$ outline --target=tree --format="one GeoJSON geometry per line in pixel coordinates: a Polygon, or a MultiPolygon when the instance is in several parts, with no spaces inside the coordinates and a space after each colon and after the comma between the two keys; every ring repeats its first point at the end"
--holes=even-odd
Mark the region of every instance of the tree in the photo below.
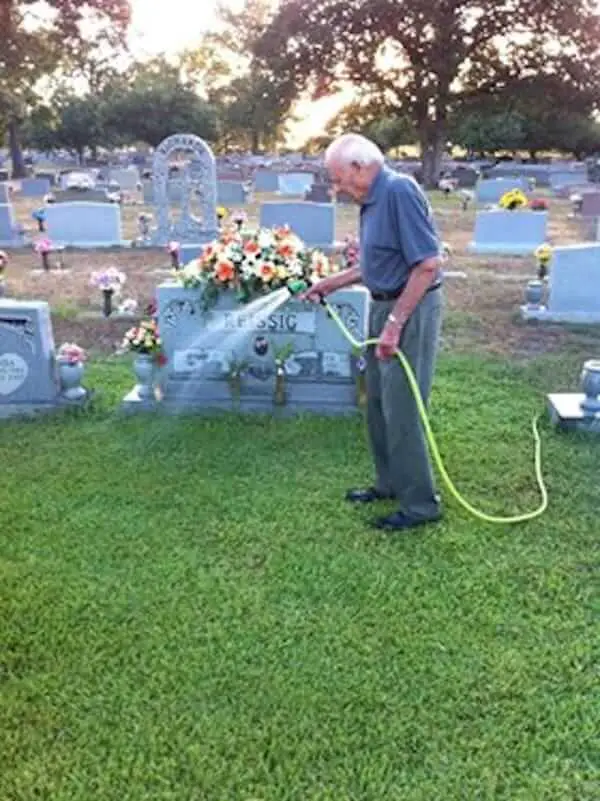
{"type": "Polygon", "coordinates": [[[405,114],[400,116],[394,113],[393,109],[386,110],[377,102],[368,97],[364,99],[356,101],[344,107],[328,124],[326,130],[330,138],[334,138],[342,133],[350,131],[361,133],[375,141],[384,152],[399,147],[413,144],[417,139],[417,134],[409,117],[405,114]]]}
{"type": "Polygon", "coordinates": [[[408,114],[419,134],[425,183],[432,186],[436,181],[447,140],[449,115],[462,101],[501,92],[525,76],[534,74],[559,75],[566,86],[597,88],[597,76],[600,63],[600,21],[594,0],[493,0],[389,0],[282,0],[277,14],[254,48],[256,54],[289,75],[299,90],[311,86],[315,96],[328,93],[342,81],[350,82],[368,91],[388,109],[391,105],[399,115],[408,114]]]}
{"type": "Polygon", "coordinates": [[[103,42],[110,47],[122,46],[130,15],[129,0],[46,0],[41,9],[38,0],[3,0],[0,4],[0,73],[3,77],[0,92],[0,113],[6,122],[13,165],[13,177],[23,177],[25,170],[19,140],[19,127],[39,98],[35,90],[38,80],[78,57],[89,48],[82,24],[95,30],[94,42],[103,42]],[[52,12],[44,15],[43,10],[52,12]]]}
{"type": "Polygon", "coordinates": [[[453,143],[482,154],[495,152],[499,150],[528,151],[531,158],[535,159],[539,151],[558,150],[564,152],[580,153],[597,139],[594,123],[591,118],[595,103],[594,92],[584,87],[572,87],[562,81],[562,77],[541,75],[525,79],[512,85],[511,89],[497,95],[475,98],[462,104],[454,111],[450,120],[450,137],[453,143]]]}
{"type": "Polygon", "coordinates": [[[254,151],[274,146],[281,141],[297,95],[295,82],[279,69],[275,58],[268,64],[253,52],[253,46],[267,30],[273,16],[272,3],[268,0],[245,0],[243,8],[234,10],[224,5],[218,9],[219,27],[203,36],[199,49],[185,53],[180,66],[201,89],[210,103],[219,109],[220,119],[219,143],[223,147],[237,147],[254,151]]]}
{"type": "Polygon", "coordinates": [[[194,133],[213,143],[217,137],[217,114],[214,108],[199,96],[192,85],[181,80],[178,66],[170,64],[163,58],[157,58],[143,64],[135,64],[124,74],[108,84],[98,100],[103,108],[105,130],[111,139],[129,144],[138,141],[156,147],[166,137],[183,131],[194,133]]]}

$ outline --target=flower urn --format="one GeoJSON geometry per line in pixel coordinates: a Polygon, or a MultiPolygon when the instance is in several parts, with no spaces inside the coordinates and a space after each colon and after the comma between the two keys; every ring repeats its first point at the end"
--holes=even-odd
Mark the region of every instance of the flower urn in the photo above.
{"type": "Polygon", "coordinates": [[[86,390],[81,386],[81,382],[84,372],[84,364],[80,361],[75,361],[65,360],[58,358],[57,365],[63,398],[68,401],[79,401],[86,397],[86,390]]]}
{"type": "Polygon", "coordinates": [[[600,360],[587,360],[583,366],[581,376],[581,387],[585,395],[584,399],[581,403],[581,407],[583,411],[592,414],[600,412],[600,360]]]}
{"type": "Polygon", "coordinates": [[[528,281],[525,296],[526,302],[529,307],[539,307],[543,299],[544,281],[536,279],[528,281]]]}
{"type": "Polygon", "coordinates": [[[137,380],[136,390],[140,399],[155,399],[156,360],[153,354],[137,354],[134,359],[133,366],[134,373],[137,380]]]}

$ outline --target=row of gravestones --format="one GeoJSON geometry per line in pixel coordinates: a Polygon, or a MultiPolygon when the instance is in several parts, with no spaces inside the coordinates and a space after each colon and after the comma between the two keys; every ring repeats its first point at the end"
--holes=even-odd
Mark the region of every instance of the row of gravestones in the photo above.
{"type": "MultiPolygon", "coordinates": [[[[149,407],[175,413],[237,407],[244,411],[268,411],[278,404],[290,412],[306,411],[337,414],[355,411],[358,406],[357,386],[362,375],[361,364],[348,341],[330,318],[314,305],[291,298],[267,315],[252,316],[248,307],[239,307],[232,293],[224,293],[209,311],[203,307],[201,291],[185,289],[172,282],[158,287],[158,320],[167,361],[156,378],[161,391],[148,396],[138,384],[123,400],[123,410],[135,411],[149,407]],[[232,368],[243,363],[237,394],[232,393],[232,368]]],[[[84,394],[73,402],[66,397],[61,386],[61,364],[57,362],[48,303],[0,299],[0,417],[20,416],[55,410],[86,399],[84,394]]],[[[367,311],[367,295],[364,289],[350,289],[334,293],[332,300],[341,318],[355,337],[364,340],[367,311]]]]}
{"type": "MultiPolygon", "coordinates": [[[[123,399],[121,406],[123,412],[205,413],[217,410],[289,414],[310,412],[339,415],[357,411],[364,399],[364,365],[338,327],[319,308],[291,299],[266,316],[252,317],[248,310],[240,308],[231,294],[223,294],[215,306],[206,312],[200,292],[165,283],[158,290],[158,318],[167,360],[156,379],[157,387],[139,383],[123,399]]],[[[80,386],[77,372],[67,380],[64,365],[57,361],[48,303],[0,299],[0,418],[30,416],[84,404],[91,394],[80,386]]],[[[600,244],[591,260],[589,247],[563,254],[558,248],[553,267],[553,286],[558,297],[560,287],[570,292],[575,284],[589,289],[579,294],[582,305],[595,293],[596,313],[583,319],[580,312],[556,313],[534,318],[600,322],[600,293],[596,279],[600,265],[600,244]]],[[[552,420],[562,426],[600,431],[599,399],[579,393],[553,393],[547,396],[552,420]],[[582,409],[582,401],[592,401],[594,412],[582,409]]],[[[365,338],[368,303],[367,292],[356,287],[333,294],[331,300],[351,334],[360,341],[365,338]]]]}

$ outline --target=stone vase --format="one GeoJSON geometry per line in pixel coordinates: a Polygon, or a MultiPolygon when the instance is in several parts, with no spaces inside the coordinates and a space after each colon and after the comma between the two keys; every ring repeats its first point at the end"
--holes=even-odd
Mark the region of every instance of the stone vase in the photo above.
{"type": "Polygon", "coordinates": [[[57,362],[58,371],[61,387],[61,393],[63,398],[69,401],[78,401],[83,399],[86,395],[86,390],[81,386],[81,382],[84,372],[84,365],[81,361],[75,362],[64,361],[59,359],[57,362]]]}
{"type": "Polygon", "coordinates": [[[110,289],[102,289],[103,297],[103,315],[107,318],[111,316],[113,309],[112,301],[113,301],[114,290],[110,289]]]}
{"type": "Polygon", "coordinates": [[[241,374],[238,372],[234,372],[228,377],[228,381],[232,399],[235,405],[239,405],[241,398],[241,391],[242,387],[241,374]]]}
{"type": "Polygon", "coordinates": [[[282,365],[276,367],[275,382],[275,386],[273,398],[273,402],[275,406],[284,406],[287,401],[286,382],[285,369],[282,365]]]}
{"type": "Polygon", "coordinates": [[[538,307],[542,303],[544,284],[542,280],[530,280],[527,284],[525,295],[527,305],[531,307],[538,307]]]}
{"type": "Polygon", "coordinates": [[[144,399],[155,399],[155,393],[156,363],[154,356],[150,354],[137,354],[133,363],[133,368],[137,383],[136,387],[139,398],[144,399]]]}
{"type": "Polygon", "coordinates": [[[600,360],[587,360],[583,366],[581,376],[581,387],[585,395],[584,399],[581,403],[582,410],[591,414],[595,414],[600,411],[600,360]]]}

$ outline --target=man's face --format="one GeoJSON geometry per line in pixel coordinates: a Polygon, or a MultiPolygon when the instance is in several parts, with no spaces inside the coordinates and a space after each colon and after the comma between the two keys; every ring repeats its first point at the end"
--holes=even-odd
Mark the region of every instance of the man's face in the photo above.
{"type": "Polygon", "coordinates": [[[346,193],[357,202],[361,202],[367,195],[373,177],[372,172],[372,168],[368,168],[356,163],[343,163],[336,159],[332,159],[326,166],[335,191],[346,193]]]}

